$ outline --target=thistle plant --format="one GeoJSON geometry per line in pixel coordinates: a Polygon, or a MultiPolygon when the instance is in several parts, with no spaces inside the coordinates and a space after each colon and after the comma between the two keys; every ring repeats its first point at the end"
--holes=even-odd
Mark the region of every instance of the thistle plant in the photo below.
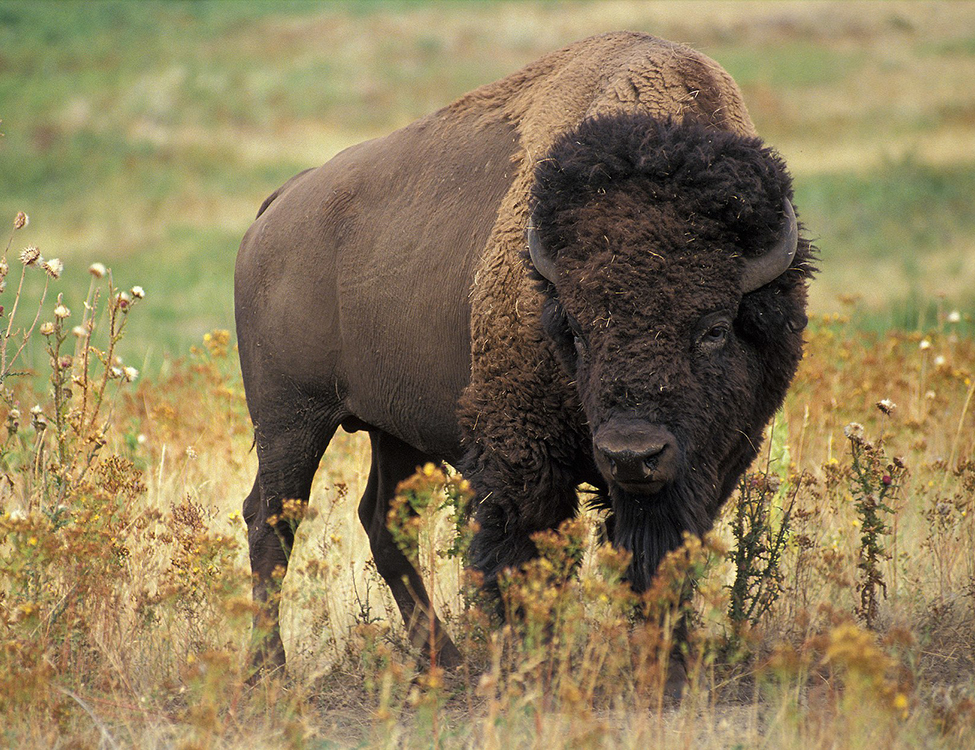
{"type": "MultiPolygon", "coordinates": [[[[0,447],[0,463],[5,469],[24,468],[20,490],[30,511],[38,502],[46,512],[64,503],[69,491],[83,482],[106,440],[106,434],[121,385],[139,377],[136,368],[124,366],[116,352],[132,306],[146,295],[141,286],[124,293],[114,286],[111,273],[101,262],[90,265],[91,282],[83,306],[80,324],[70,328],[71,311],[60,293],[51,319],[41,322],[50,283],[60,278],[64,267],[59,258],[45,260],[36,246],[28,245],[19,255],[21,274],[9,311],[0,310],[7,318],[0,342],[0,401],[7,407],[6,436],[0,447]],[[9,379],[30,372],[14,369],[22,364],[24,354],[36,331],[44,337],[51,372],[49,398],[43,398],[30,409],[30,423],[34,432],[33,441],[20,433],[22,389],[13,388],[9,379]],[[44,274],[44,285],[27,323],[19,325],[18,313],[28,304],[24,284],[27,274],[37,272],[44,274]],[[96,317],[103,294],[106,300],[103,311],[107,325],[106,342],[95,346],[96,317]]],[[[29,225],[28,215],[18,212],[0,264],[0,292],[5,288],[9,265],[7,259],[15,233],[29,225]]]]}
{"type": "MultiPolygon", "coordinates": [[[[885,539],[891,532],[886,519],[895,513],[890,503],[906,473],[906,466],[900,458],[889,459],[885,452],[882,438],[874,443],[866,440],[864,426],[854,421],[846,426],[844,433],[851,445],[852,465],[851,492],[861,527],[857,567],[859,571],[858,587],[860,596],[858,613],[868,628],[872,629],[876,626],[880,596],[887,597],[887,587],[883,572],[883,563],[890,558],[885,539]]],[[[888,416],[895,407],[890,401],[878,402],[878,408],[888,416]]]]}
{"type": "Polygon", "coordinates": [[[735,565],[735,578],[730,587],[730,601],[728,615],[735,643],[740,640],[747,628],[755,626],[767,614],[782,592],[783,587],[782,556],[787,545],[794,502],[799,489],[798,483],[787,508],[782,508],[776,521],[774,511],[781,484],[776,476],[757,472],[746,476],[742,479],[731,525],[735,545],[730,556],[735,565]]]}

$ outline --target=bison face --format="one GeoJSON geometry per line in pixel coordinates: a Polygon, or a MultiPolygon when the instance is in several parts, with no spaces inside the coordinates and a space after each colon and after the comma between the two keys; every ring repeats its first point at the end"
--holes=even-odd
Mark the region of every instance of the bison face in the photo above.
{"type": "Polygon", "coordinates": [[[630,581],[638,589],[646,588],[663,554],[680,544],[683,532],[704,533],[756,452],[764,426],[780,404],[801,355],[806,245],[798,242],[788,178],[779,161],[755,141],[691,126],[645,121],[637,135],[630,119],[599,121],[557,145],[536,174],[535,209],[529,233],[530,260],[544,282],[544,327],[579,397],[592,439],[592,452],[615,515],[614,542],[633,553],[630,581]]]}

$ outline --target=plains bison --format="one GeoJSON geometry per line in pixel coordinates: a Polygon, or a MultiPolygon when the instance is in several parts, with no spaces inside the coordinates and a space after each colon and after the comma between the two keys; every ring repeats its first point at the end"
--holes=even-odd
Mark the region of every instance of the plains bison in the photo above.
{"type": "MultiPolygon", "coordinates": [[[[789,175],[781,160],[758,140],[736,84],[715,62],[691,49],[641,33],[611,33],[575,43],[396,132],[346,149],[323,166],[297,175],[266,200],[240,247],[234,280],[240,359],[259,460],[257,479],[244,503],[256,600],[275,624],[278,605],[268,594],[274,568],[286,566],[293,533],[288,523],[268,524],[287,497],[306,500],[320,460],[336,428],[369,431],[372,467],[359,510],[378,570],[390,587],[415,644],[426,643],[429,601],[422,582],[386,528],[387,507],[398,483],[426,461],[446,461],[460,468],[474,489],[478,524],[470,561],[492,588],[499,573],[534,557],[533,532],[554,528],[578,511],[577,485],[589,482],[610,514],[610,540],[633,553],[628,580],[639,591],[647,586],[663,554],[681,543],[682,532],[705,533],[758,449],[765,426],[782,400],[801,356],[810,247],[798,234],[789,175]]],[[[455,664],[461,655],[437,622],[434,635],[441,664],[455,664]]],[[[258,659],[283,665],[284,652],[276,624],[258,659]]]]}

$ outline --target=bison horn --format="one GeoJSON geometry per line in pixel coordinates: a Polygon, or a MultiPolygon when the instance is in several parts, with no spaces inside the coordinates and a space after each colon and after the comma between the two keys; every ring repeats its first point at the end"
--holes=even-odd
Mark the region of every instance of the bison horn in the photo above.
{"type": "Polygon", "coordinates": [[[529,253],[531,261],[537,272],[548,281],[554,284],[559,274],[554,262],[550,257],[546,256],[541,244],[534,225],[533,218],[529,220],[526,233],[529,249],[529,253]]]}
{"type": "Polygon", "coordinates": [[[786,198],[783,203],[783,210],[785,217],[780,239],[773,248],[760,257],[746,259],[742,280],[742,293],[748,293],[754,291],[776,279],[790,267],[798,247],[798,229],[796,216],[791,202],[786,198]]]}

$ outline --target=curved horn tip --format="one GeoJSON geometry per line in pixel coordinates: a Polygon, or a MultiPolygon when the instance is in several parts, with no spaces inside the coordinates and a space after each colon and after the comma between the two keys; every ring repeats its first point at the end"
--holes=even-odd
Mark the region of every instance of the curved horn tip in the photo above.
{"type": "Polygon", "coordinates": [[[537,272],[545,279],[554,284],[558,276],[558,271],[553,260],[550,257],[546,256],[534,226],[534,220],[533,217],[529,219],[526,230],[526,236],[529,248],[529,253],[530,259],[537,272]]]}
{"type": "Polygon", "coordinates": [[[793,206],[788,199],[783,199],[783,212],[785,216],[779,240],[769,251],[759,257],[746,259],[742,280],[742,292],[748,293],[756,290],[776,279],[790,267],[798,248],[798,225],[793,206]]]}

